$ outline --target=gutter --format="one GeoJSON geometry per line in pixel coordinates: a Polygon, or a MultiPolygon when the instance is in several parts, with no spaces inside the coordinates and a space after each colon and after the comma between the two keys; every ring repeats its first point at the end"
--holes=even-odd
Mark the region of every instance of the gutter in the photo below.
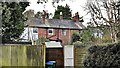
{"type": "Polygon", "coordinates": [[[64,29],[77,30],[84,30],[79,28],[74,28],[62,27],[48,27],[36,26],[30,26],[28,27],[37,28],[46,28],[50,29],[48,28],[53,29],[64,29]]]}

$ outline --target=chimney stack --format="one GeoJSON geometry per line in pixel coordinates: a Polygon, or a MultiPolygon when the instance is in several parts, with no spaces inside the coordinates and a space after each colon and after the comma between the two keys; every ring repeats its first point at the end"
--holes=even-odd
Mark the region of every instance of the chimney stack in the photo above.
{"type": "Polygon", "coordinates": [[[43,10],[42,19],[42,23],[46,23],[44,22],[48,21],[49,17],[49,13],[46,12],[48,11],[43,10]]]}
{"type": "Polygon", "coordinates": [[[76,16],[76,20],[79,21],[79,13],[78,12],[74,15],[76,16]]]}
{"type": "Polygon", "coordinates": [[[73,17],[73,21],[76,21],[74,22],[79,21],[79,13],[78,12],[74,14],[76,15],[74,16],[73,17]]]}

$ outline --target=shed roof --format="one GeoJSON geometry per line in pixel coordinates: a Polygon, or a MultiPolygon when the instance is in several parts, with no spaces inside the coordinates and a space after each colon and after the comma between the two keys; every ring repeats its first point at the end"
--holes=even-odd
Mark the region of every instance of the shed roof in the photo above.
{"type": "Polygon", "coordinates": [[[37,18],[31,17],[33,18],[28,19],[26,23],[28,26],[33,27],[37,27],[50,28],[64,28],[77,29],[82,29],[86,27],[80,22],[75,22],[71,20],[66,20],[62,19],[64,20],[56,19],[47,19],[46,18],[45,23],[43,23],[41,18],[37,18]]]}

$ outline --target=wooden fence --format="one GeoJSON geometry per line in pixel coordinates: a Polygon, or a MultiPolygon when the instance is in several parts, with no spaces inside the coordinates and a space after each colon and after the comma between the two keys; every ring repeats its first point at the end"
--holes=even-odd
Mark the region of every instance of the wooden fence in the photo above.
{"type": "Polygon", "coordinates": [[[6,45],[8,46],[4,45],[6,46],[0,46],[0,66],[45,66],[45,47],[41,45],[35,45],[33,46],[29,45],[31,46],[21,45],[6,45]]]}
{"type": "Polygon", "coordinates": [[[83,65],[83,61],[85,57],[86,53],[87,55],[87,49],[89,48],[85,46],[85,47],[78,46],[74,46],[74,60],[75,68],[81,67],[85,66],[83,65]]]}

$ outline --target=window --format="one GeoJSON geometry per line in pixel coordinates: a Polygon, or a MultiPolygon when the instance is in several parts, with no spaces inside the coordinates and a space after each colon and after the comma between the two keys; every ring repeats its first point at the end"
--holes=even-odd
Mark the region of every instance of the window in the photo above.
{"type": "Polygon", "coordinates": [[[33,28],[33,33],[38,33],[38,28],[33,28]]]}
{"type": "Polygon", "coordinates": [[[53,29],[48,29],[48,35],[53,35],[53,29]]]}
{"type": "Polygon", "coordinates": [[[63,29],[62,31],[62,35],[66,35],[66,30],[63,29]]]}

